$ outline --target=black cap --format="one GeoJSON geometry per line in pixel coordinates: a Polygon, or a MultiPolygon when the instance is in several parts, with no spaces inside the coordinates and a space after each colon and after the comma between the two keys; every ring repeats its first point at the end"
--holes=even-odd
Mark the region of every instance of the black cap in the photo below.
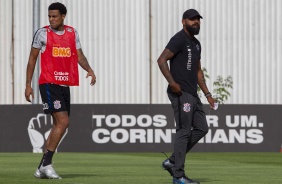
{"type": "Polygon", "coordinates": [[[199,14],[197,10],[193,9],[190,9],[186,10],[183,14],[183,19],[187,19],[186,18],[190,19],[196,17],[200,17],[202,20],[203,17],[199,14]]]}

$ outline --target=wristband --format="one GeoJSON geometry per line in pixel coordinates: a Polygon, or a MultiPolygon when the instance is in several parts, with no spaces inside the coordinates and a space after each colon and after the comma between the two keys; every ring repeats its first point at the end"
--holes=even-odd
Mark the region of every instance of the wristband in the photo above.
{"type": "Polygon", "coordinates": [[[209,92],[205,94],[206,99],[208,97],[213,95],[209,92]]]}

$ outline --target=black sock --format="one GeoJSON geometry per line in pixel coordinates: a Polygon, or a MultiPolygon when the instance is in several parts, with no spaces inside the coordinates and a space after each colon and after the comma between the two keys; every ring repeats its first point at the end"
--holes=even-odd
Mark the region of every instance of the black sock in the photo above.
{"type": "Polygon", "coordinates": [[[43,162],[44,156],[45,158],[45,153],[44,153],[41,160],[39,165],[38,168],[38,170],[41,166],[43,162]]]}
{"type": "Polygon", "coordinates": [[[48,149],[43,160],[43,166],[46,166],[51,164],[52,163],[52,159],[54,152],[49,150],[48,149]]]}

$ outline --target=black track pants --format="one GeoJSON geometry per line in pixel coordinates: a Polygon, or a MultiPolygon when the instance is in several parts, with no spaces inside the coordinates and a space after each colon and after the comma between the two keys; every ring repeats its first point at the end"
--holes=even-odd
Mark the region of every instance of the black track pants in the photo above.
{"type": "Polygon", "coordinates": [[[188,93],[182,91],[182,95],[180,96],[176,94],[168,93],[168,96],[171,102],[174,113],[176,124],[176,132],[174,146],[174,152],[169,159],[175,163],[174,173],[174,177],[181,177],[185,174],[184,170],[184,166],[185,160],[186,155],[191,149],[200,139],[206,135],[208,131],[208,127],[205,113],[204,113],[202,104],[199,98],[193,96],[188,93]]]}

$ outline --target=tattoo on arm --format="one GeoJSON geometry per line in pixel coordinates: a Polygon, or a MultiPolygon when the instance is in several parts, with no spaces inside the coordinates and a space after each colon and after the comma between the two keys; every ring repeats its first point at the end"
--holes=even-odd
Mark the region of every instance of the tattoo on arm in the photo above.
{"type": "Polygon", "coordinates": [[[201,89],[203,92],[205,94],[209,92],[208,87],[207,87],[205,79],[204,74],[201,68],[201,64],[199,60],[198,65],[198,84],[201,89]]]}
{"type": "Polygon", "coordinates": [[[198,81],[198,83],[201,89],[206,88],[207,88],[204,76],[203,72],[201,69],[198,81]]]}
{"type": "Polygon", "coordinates": [[[170,72],[169,67],[167,63],[168,60],[172,58],[174,54],[169,50],[167,49],[166,48],[160,56],[158,60],[158,64],[161,71],[164,76],[168,82],[168,83],[172,83],[175,82],[170,72]]]}

